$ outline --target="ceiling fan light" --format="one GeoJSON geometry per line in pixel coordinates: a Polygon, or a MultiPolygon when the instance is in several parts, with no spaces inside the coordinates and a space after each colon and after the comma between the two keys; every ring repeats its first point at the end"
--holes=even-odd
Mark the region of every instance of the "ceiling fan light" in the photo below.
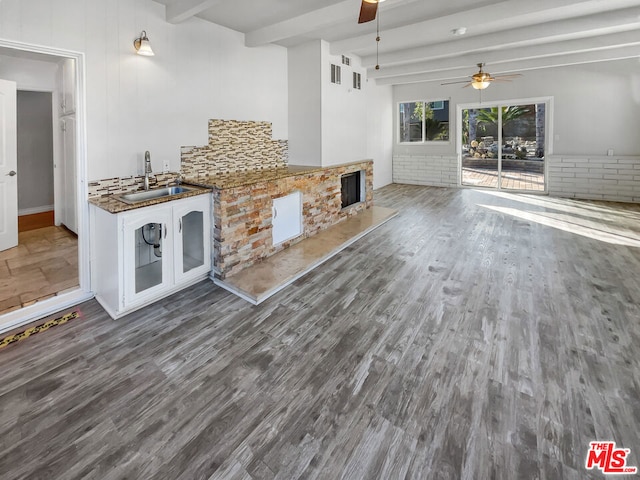
{"type": "Polygon", "coordinates": [[[490,84],[490,82],[488,81],[479,81],[475,80],[471,82],[471,86],[475,89],[478,90],[482,90],[487,88],[490,84]]]}

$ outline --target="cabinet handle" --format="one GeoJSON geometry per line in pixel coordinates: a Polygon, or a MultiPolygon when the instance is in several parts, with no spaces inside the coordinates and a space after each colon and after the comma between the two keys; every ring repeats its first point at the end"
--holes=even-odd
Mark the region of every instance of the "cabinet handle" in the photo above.
{"type": "Polygon", "coordinates": [[[277,218],[277,211],[276,207],[273,207],[273,219],[277,218]]]}
{"type": "Polygon", "coordinates": [[[182,220],[180,217],[179,222],[179,233],[183,232],[182,231],[182,220]]]}
{"type": "Polygon", "coordinates": [[[164,239],[168,238],[167,237],[167,227],[165,223],[164,228],[164,239]]]}

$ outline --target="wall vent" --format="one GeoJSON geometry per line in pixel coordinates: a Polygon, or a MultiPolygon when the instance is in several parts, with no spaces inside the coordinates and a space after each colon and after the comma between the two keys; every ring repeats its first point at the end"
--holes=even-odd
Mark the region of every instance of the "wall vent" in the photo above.
{"type": "Polygon", "coordinates": [[[356,72],[353,72],[353,88],[356,89],[360,90],[361,88],[361,74],[356,72]]]}
{"type": "Polygon", "coordinates": [[[337,65],[333,64],[331,64],[331,83],[337,84],[341,84],[341,67],[337,65]]]}
{"type": "Polygon", "coordinates": [[[348,57],[344,55],[342,55],[342,64],[348,66],[352,65],[351,64],[351,59],[348,57]]]}

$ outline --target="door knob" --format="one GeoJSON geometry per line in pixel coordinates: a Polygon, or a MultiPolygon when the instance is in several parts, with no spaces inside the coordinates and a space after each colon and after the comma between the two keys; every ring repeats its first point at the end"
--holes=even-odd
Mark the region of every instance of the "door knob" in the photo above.
{"type": "Polygon", "coordinates": [[[16,173],[18,172],[11,170],[13,171],[11,171],[5,176],[12,176],[12,177],[18,174],[16,173]]]}

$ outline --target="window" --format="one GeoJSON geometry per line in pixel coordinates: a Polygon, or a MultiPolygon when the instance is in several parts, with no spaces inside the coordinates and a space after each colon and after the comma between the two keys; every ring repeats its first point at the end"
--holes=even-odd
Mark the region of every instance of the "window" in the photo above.
{"type": "Polygon", "coordinates": [[[449,141],[449,100],[440,100],[431,102],[420,101],[416,102],[405,102],[399,104],[399,142],[406,143],[440,141],[449,141]]]}
{"type": "Polygon", "coordinates": [[[331,64],[331,83],[337,84],[341,84],[341,67],[337,65],[333,64],[331,64]]]}
{"type": "Polygon", "coordinates": [[[353,88],[356,89],[360,90],[361,88],[361,74],[356,72],[353,72],[353,88]]]}
{"type": "Polygon", "coordinates": [[[351,59],[349,57],[342,55],[342,64],[347,65],[345,66],[350,66],[351,64],[351,59]]]}

